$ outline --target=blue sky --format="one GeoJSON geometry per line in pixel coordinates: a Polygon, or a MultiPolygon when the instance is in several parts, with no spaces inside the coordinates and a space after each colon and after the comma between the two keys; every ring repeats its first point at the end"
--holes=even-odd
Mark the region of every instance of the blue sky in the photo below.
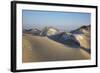
{"type": "Polygon", "coordinates": [[[41,30],[42,29],[45,27],[50,27],[48,26],[56,28],[63,31],[69,31],[79,28],[80,26],[87,25],[91,24],[91,20],[90,17],[91,19],[91,14],[89,13],[85,13],[71,12],[58,12],[46,11],[42,11],[28,10],[23,10],[22,17],[23,27],[24,29],[37,28],[41,30]]]}

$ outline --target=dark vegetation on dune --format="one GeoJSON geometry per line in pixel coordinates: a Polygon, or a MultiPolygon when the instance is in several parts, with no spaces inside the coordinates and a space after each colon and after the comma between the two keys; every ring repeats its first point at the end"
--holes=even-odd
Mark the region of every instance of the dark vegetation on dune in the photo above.
{"type": "Polygon", "coordinates": [[[75,48],[79,48],[80,46],[79,42],[77,42],[77,41],[73,35],[69,35],[64,32],[62,33],[50,36],[47,37],[53,40],[68,46],[71,47],[75,48]]]}

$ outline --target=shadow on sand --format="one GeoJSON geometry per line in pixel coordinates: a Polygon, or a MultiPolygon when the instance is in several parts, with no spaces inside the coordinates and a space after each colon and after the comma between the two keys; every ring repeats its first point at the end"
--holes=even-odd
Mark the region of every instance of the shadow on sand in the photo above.
{"type": "Polygon", "coordinates": [[[88,52],[89,53],[91,53],[91,50],[89,48],[85,48],[80,45],[80,43],[75,40],[71,39],[69,39],[65,40],[67,39],[63,39],[59,37],[48,37],[48,38],[57,42],[64,45],[65,46],[71,47],[77,49],[81,48],[82,49],[88,52]]]}

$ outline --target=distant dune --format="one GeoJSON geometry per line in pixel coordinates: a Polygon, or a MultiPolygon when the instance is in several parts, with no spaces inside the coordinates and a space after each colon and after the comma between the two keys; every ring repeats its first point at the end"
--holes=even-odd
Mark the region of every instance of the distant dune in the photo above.
{"type": "Polygon", "coordinates": [[[82,47],[86,49],[90,49],[91,51],[91,25],[87,25],[89,26],[83,26],[73,31],[72,32],[75,37],[80,44],[81,46],[82,47]],[[78,33],[80,34],[77,34],[78,33]]]}
{"type": "Polygon", "coordinates": [[[71,60],[81,60],[90,59],[91,57],[90,53],[89,53],[81,48],[78,48],[70,47],[66,45],[66,46],[60,43],[50,39],[47,37],[36,36],[34,35],[28,34],[24,34],[23,36],[23,40],[22,40],[23,42],[22,47],[23,45],[22,54],[22,61],[26,63],[29,62],[36,62],[51,61],[56,61],[71,60]]]}

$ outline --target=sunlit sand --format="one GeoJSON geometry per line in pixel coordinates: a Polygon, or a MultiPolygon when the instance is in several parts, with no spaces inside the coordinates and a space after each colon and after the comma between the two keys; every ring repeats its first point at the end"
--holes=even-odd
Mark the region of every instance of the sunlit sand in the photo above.
{"type": "Polygon", "coordinates": [[[47,37],[35,36],[34,36],[30,34],[24,34],[23,38],[23,42],[22,47],[23,45],[22,54],[22,61],[26,63],[31,62],[38,62],[53,61],[60,61],[67,60],[65,61],[70,60],[83,60],[90,59],[91,57],[90,53],[89,53],[81,48],[76,48],[70,47],[66,45],[66,46],[62,44],[52,40],[47,37]]]}

